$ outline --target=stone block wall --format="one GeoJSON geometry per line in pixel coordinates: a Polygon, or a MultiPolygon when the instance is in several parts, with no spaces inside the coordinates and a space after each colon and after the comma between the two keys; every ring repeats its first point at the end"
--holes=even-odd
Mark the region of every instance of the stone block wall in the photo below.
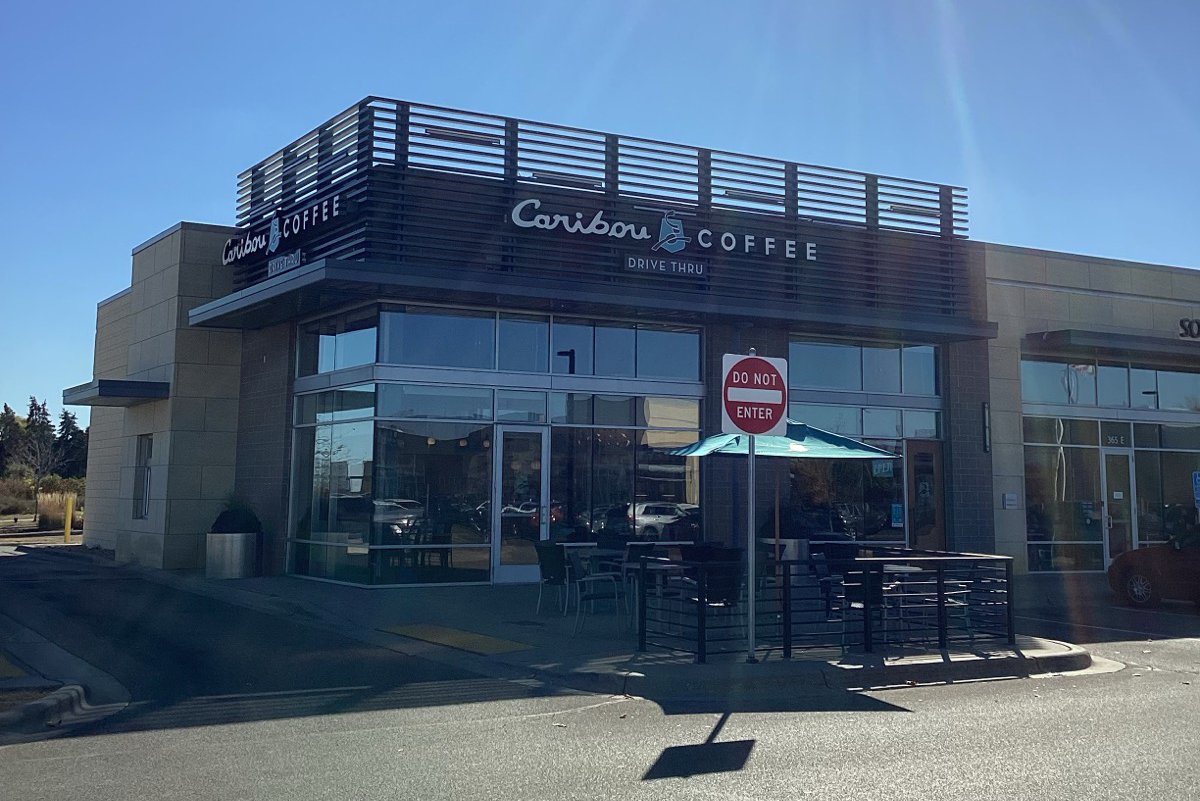
{"type": "MultiPolygon", "coordinates": [[[[115,550],[122,520],[119,504],[121,477],[124,410],[117,408],[95,407],[90,418],[83,540],[89,546],[115,550]]],[[[125,378],[128,352],[130,292],[125,290],[98,304],[94,357],[95,378],[118,379],[125,378]]]]}
{"type": "Polygon", "coordinates": [[[186,317],[191,309],[229,292],[231,277],[220,261],[224,242],[236,229],[182,222],[134,250],[130,288],[98,309],[94,377],[163,382],[170,384],[170,398],[122,408],[97,408],[93,411],[84,543],[115,549],[117,560],[168,569],[198,569],[204,566],[204,536],[234,486],[234,464],[240,367],[240,333],[189,328],[186,317]],[[137,442],[145,434],[153,437],[147,516],[134,518],[137,442]]]}

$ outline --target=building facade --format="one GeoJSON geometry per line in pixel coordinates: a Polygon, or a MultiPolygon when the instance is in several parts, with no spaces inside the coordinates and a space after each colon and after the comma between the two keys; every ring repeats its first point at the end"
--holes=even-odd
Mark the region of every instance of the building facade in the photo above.
{"type": "Polygon", "coordinates": [[[85,542],[116,549],[118,559],[168,567],[202,567],[204,532],[231,495],[250,505],[264,523],[266,570],[372,586],[537,580],[536,542],[552,539],[699,537],[733,544],[744,538],[744,458],[682,458],[669,452],[719,430],[722,354],[748,352],[788,359],[790,417],[885,447],[896,459],[844,464],[800,460],[760,467],[756,516],[762,533],[1017,555],[1020,569],[1100,569],[1117,551],[1169,535],[1179,503],[1178,471],[1192,464],[1184,432],[1200,418],[1187,404],[1191,334],[1200,288],[1186,271],[984,245],[967,240],[964,189],[369,97],[240,175],[237,228],[182,223],[135,251],[132,288],[99,306],[94,381],[65,391],[64,401],[95,405],[85,542]],[[1114,405],[1123,368],[1126,405],[1114,405]],[[1129,513],[1103,501],[1118,491],[1129,513]]]}

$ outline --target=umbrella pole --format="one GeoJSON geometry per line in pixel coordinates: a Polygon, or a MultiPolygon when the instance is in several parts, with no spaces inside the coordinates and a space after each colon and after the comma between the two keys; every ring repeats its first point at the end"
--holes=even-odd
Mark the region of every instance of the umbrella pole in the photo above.
{"type": "Polygon", "coordinates": [[[774,480],[774,524],[775,546],[775,554],[776,562],[779,562],[781,558],[781,537],[780,514],[780,486],[779,469],[777,465],[773,470],[774,480]]]}
{"type": "Polygon", "coordinates": [[[755,517],[755,435],[748,435],[748,469],[747,544],[748,577],[747,596],[748,605],[747,612],[747,663],[756,663],[756,623],[755,618],[756,558],[755,517]]]}

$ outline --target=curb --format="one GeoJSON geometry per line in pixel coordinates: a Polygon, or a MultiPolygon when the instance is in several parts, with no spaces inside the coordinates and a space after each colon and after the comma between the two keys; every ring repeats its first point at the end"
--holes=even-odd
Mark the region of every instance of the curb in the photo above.
{"type": "Polygon", "coordinates": [[[41,698],[0,714],[0,730],[26,730],[31,728],[54,727],[60,725],[64,717],[71,715],[88,707],[85,688],[79,685],[65,685],[41,698]]]}
{"type": "Polygon", "coordinates": [[[831,680],[831,685],[847,689],[877,689],[918,684],[944,684],[997,679],[1026,678],[1041,674],[1070,672],[1084,670],[1092,665],[1091,653],[1077,645],[1047,640],[1066,649],[1063,653],[1026,656],[1021,655],[947,662],[912,663],[854,669],[831,668],[827,673],[831,680]]]}
{"type": "Polygon", "coordinates": [[[77,684],[67,684],[41,698],[0,714],[0,746],[36,740],[75,725],[95,722],[121,711],[129,705],[125,702],[97,705],[89,703],[87,688],[77,684]]]}
{"type": "Polygon", "coordinates": [[[1016,655],[982,659],[967,659],[948,662],[902,663],[879,667],[845,668],[830,663],[776,662],[772,672],[739,669],[730,671],[731,665],[712,664],[698,667],[708,675],[678,676],[678,671],[649,669],[644,673],[635,666],[620,672],[559,672],[537,668],[530,668],[531,676],[547,683],[587,692],[645,697],[650,699],[701,693],[728,692],[752,682],[755,690],[806,687],[855,691],[935,684],[947,684],[1000,679],[1024,678],[1047,673],[1063,673],[1084,670],[1092,665],[1092,656],[1087,650],[1071,644],[1046,640],[1065,649],[1063,653],[1028,656],[1016,655]]]}

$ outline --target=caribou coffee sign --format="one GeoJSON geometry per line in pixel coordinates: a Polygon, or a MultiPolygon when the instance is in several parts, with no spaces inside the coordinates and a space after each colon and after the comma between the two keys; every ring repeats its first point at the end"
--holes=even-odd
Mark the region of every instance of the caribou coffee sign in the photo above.
{"type": "MultiPolygon", "coordinates": [[[[223,265],[229,265],[250,258],[272,256],[282,247],[294,246],[310,232],[325,225],[343,214],[339,194],[286,215],[274,215],[267,229],[227,240],[223,253],[223,265]]],[[[300,264],[298,252],[276,266],[272,275],[300,264]]]]}
{"type": "MultiPolygon", "coordinates": [[[[817,257],[816,244],[789,239],[731,231],[717,231],[707,228],[699,228],[690,236],[682,218],[696,215],[671,209],[635,207],[640,210],[660,213],[657,240],[645,223],[606,217],[604,211],[572,211],[551,213],[542,210],[543,202],[539,199],[530,198],[517,203],[510,212],[510,221],[518,227],[538,229],[547,231],[560,230],[574,234],[630,241],[648,241],[650,253],[678,254],[693,244],[692,252],[764,256],[777,259],[815,261],[817,257]]],[[[688,262],[683,259],[628,256],[625,269],[681,275],[697,275],[695,267],[703,267],[702,262],[688,262]]]]}

